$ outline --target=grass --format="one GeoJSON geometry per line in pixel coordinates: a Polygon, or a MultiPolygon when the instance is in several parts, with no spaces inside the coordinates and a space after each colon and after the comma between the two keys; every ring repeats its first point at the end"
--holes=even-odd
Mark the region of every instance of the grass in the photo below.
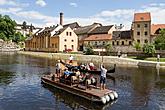
{"type": "MultiPolygon", "coordinates": [[[[153,61],[157,61],[157,58],[153,57],[139,57],[133,56],[129,56],[128,58],[140,60],[153,61]]],[[[165,62],[165,58],[160,58],[160,62],[165,62]]]]}

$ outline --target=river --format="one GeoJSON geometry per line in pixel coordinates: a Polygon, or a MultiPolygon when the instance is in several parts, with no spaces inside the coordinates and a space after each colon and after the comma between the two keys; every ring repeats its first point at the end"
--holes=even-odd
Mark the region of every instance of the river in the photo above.
{"type": "MultiPolygon", "coordinates": [[[[101,105],[97,105],[89,101],[76,96],[54,88],[51,88],[42,84],[41,83],[41,77],[44,75],[55,71],[55,62],[56,60],[32,57],[27,55],[21,55],[13,53],[0,53],[0,110],[74,110],[72,109],[81,110],[87,109],[100,110],[165,110],[165,70],[163,69],[136,67],[126,67],[118,65],[117,64],[116,71],[113,75],[116,79],[115,85],[112,80],[107,78],[107,86],[108,88],[116,90],[120,97],[115,101],[106,105],[102,106],[101,105]]],[[[107,67],[110,64],[106,64],[107,67]]]]}

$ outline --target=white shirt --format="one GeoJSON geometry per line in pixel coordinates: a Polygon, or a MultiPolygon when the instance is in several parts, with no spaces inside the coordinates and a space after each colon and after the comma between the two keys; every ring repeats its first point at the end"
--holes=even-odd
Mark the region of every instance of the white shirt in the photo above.
{"type": "Polygon", "coordinates": [[[56,64],[56,69],[61,69],[61,64],[59,63],[56,64]]]}
{"type": "Polygon", "coordinates": [[[107,69],[103,68],[101,64],[101,76],[106,78],[107,69]]]}
{"type": "Polygon", "coordinates": [[[73,60],[73,56],[70,56],[69,60],[73,60]]]}

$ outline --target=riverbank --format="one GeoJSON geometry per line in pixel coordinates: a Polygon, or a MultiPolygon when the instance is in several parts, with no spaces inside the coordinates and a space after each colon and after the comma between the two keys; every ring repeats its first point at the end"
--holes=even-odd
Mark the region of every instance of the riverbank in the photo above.
{"type": "Polygon", "coordinates": [[[119,58],[116,56],[105,56],[101,57],[103,56],[94,55],[90,55],[74,54],[58,53],[52,53],[38,52],[24,51],[20,51],[16,53],[20,54],[29,55],[37,57],[41,57],[55,59],[60,59],[67,60],[71,54],[74,58],[74,60],[81,61],[91,61],[95,63],[95,62],[97,63],[101,63],[103,61],[105,63],[113,63],[118,65],[133,66],[142,66],[146,67],[147,66],[153,67],[157,68],[155,67],[165,68],[165,62],[159,62],[159,63],[152,61],[137,60],[128,58],[119,58]]]}

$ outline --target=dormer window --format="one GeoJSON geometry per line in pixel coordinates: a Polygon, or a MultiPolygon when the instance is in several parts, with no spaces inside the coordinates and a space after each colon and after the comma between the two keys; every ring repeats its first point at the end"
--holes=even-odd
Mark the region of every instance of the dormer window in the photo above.
{"type": "Polygon", "coordinates": [[[144,18],[142,17],[139,19],[144,20],[144,18]]]}

